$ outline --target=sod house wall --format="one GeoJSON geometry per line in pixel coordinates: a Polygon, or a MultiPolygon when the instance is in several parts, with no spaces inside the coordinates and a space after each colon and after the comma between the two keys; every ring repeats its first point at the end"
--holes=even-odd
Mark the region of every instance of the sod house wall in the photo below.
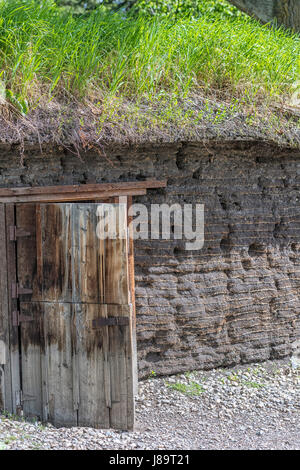
{"type": "Polygon", "coordinates": [[[186,251],[184,240],[135,240],[135,266],[138,363],[140,377],[145,377],[153,371],[158,374],[171,374],[194,369],[206,369],[286,357],[291,354],[300,334],[300,151],[282,149],[263,143],[251,142],[209,143],[184,143],[129,146],[111,146],[99,151],[77,152],[53,147],[45,148],[42,154],[39,148],[28,148],[21,160],[18,148],[3,145],[0,155],[0,186],[5,187],[115,182],[142,180],[146,178],[167,179],[167,187],[148,191],[147,195],[134,198],[135,202],[147,204],[205,204],[205,246],[200,251],[186,251]]]}

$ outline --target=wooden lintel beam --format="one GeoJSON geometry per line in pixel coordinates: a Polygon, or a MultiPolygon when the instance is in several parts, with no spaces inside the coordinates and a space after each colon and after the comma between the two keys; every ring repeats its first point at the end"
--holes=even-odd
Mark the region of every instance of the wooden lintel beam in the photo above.
{"type": "Polygon", "coordinates": [[[123,195],[124,194],[132,195],[139,194],[138,191],[153,188],[160,188],[166,186],[166,181],[150,180],[143,181],[111,183],[91,184],[78,185],[52,186],[5,188],[0,188],[0,202],[8,202],[2,199],[4,198],[10,198],[9,202],[14,202],[14,198],[19,197],[26,197],[38,195],[39,199],[43,195],[47,195],[55,198],[59,195],[72,194],[76,196],[83,193],[87,194],[91,193],[90,199],[94,199],[94,195],[98,196],[103,193],[105,196],[109,191],[117,195],[118,195],[121,190],[123,195]]]}
{"type": "Polygon", "coordinates": [[[86,192],[70,193],[34,194],[16,195],[9,197],[0,196],[0,203],[11,203],[50,202],[67,202],[78,201],[97,200],[108,199],[113,197],[126,196],[130,195],[131,196],[142,195],[146,195],[146,189],[136,189],[132,190],[119,190],[86,192]]]}

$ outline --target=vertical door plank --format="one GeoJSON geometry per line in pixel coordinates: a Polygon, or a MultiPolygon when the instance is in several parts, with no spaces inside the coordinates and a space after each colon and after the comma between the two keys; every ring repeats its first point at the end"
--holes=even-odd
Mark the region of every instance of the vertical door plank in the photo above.
{"type": "Polygon", "coordinates": [[[12,324],[12,315],[14,311],[17,311],[17,299],[12,299],[12,283],[16,283],[17,280],[16,275],[16,266],[15,243],[11,241],[9,236],[10,226],[15,226],[15,208],[14,204],[6,204],[6,239],[7,261],[7,276],[8,290],[9,294],[8,297],[9,317],[8,315],[9,325],[10,351],[11,379],[12,383],[12,409],[13,413],[19,413],[20,409],[20,404],[18,400],[18,393],[21,389],[20,378],[19,335],[18,326],[12,324]]]}
{"type": "Polygon", "coordinates": [[[135,418],[135,402],[134,398],[135,392],[135,387],[137,387],[137,375],[135,378],[134,360],[136,356],[136,351],[133,353],[135,345],[133,341],[133,337],[132,314],[133,314],[132,305],[131,305],[128,313],[129,319],[129,324],[125,331],[125,341],[124,354],[126,366],[126,382],[127,388],[126,392],[127,406],[127,425],[126,429],[130,430],[134,430],[135,418]]]}
{"type": "Polygon", "coordinates": [[[40,286],[37,281],[36,240],[36,204],[16,204],[16,225],[18,229],[23,229],[31,235],[18,237],[16,242],[17,246],[17,275],[19,284],[26,288],[34,290],[32,294],[20,296],[20,302],[24,301],[26,302],[34,300],[41,300],[41,295],[40,286]]]}
{"type": "Polygon", "coordinates": [[[127,225],[127,218],[125,205],[113,205],[116,212],[116,228],[117,232],[115,238],[107,238],[105,245],[105,304],[128,304],[130,299],[129,298],[128,263],[127,225]]]}
{"type": "Polygon", "coordinates": [[[21,364],[22,371],[22,375],[23,407],[24,415],[31,418],[44,419],[43,405],[42,368],[42,358],[44,354],[43,321],[43,304],[36,302],[20,302],[20,314],[25,317],[32,318],[32,321],[22,321],[20,325],[21,364]]]}
{"type": "Polygon", "coordinates": [[[46,336],[45,340],[47,351],[47,365],[48,385],[48,407],[49,419],[56,427],[65,426],[77,426],[77,412],[74,408],[73,395],[73,369],[72,332],[72,305],[65,303],[52,303],[44,302],[44,325],[46,336]]]}
{"type": "MultiPolygon", "coordinates": [[[[132,363],[133,371],[133,392],[135,396],[138,394],[138,374],[137,351],[136,326],[136,316],[135,293],[135,280],[134,257],[134,248],[133,229],[132,225],[133,217],[130,215],[128,215],[128,255],[128,266],[129,278],[130,298],[130,302],[132,306],[132,343],[133,365],[132,363]]],[[[127,197],[127,208],[128,213],[133,203],[132,200],[132,196],[127,197]]]]}
{"type": "MultiPolygon", "coordinates": [[[[112,406],[111,376],[110,364],[109,353],[109,330],[108,326],[104,326],[102,329],[103,338],[104,368],[105,402],[106,406],[109,410],[109,426],[110,424],[110,410],[112,406]]],[[[100,237],[98,232],[98,256],[99,284],[99,299],[102,304],[105,300],[105,248],[106,241],[104,237],[100,237]]],[[[108,316],[107,306],[105,305],[98,308],[102,308],[104,317],[107,318],[108,316]]]]}
{"type": "Polygon", "coordinates": [[[17,252],[18,280],[19,284],[26,288],[33,290],[33,294],[20,295],[20,314],[28,318],[32,317],[32,321],[21,321],[19,328],[20,336],[22,380],[21,386],[24,400],[23,409],[25,416],[45,419],[43,398],[42,361],[45,350],[44,346],[43,329],[43,309],[41,304],[36,302],[42,299],[41,283],[37,275],[37,252],[36,231],[37,225],[36,208],[36,204],[16,204],[16,225],[18,229],[22,228],[31,235],[17,238],[17,252]]]}
{"type": "Polygon", "coordinates": [[[43,250],[42,227],[42,212],[40,204],[36,204],[35,236],[36,246],[36,272],[35,281],[33,284],[33,293],[32,300],[42,300],[43,288],[43,250]],[[34,291],[36,287],[36,292],[34,291]]]}
{"type": "Polygon", "coordinates": [[[133,385],[132,352],[132,342],[130,318],[130,306],[112,305],[108,305],[108,316],[129,316],[129,324],[122,326],[113,326],[109,328],[109,355],[111,374],[112,403],[110,418],[111,427],[117,429],[133,429],[134,423],[134,406],[133,385]]]}
{"type": "Polygon", "coordinates": [[[6,225],[5,208],[4,204],[0,204],[0,257],[1,261],[0,280],[0,294],[1,298],[0,307],[0,409],[13,412],[12,403],[11,369],[10,365],[9,344],[9,313],[8,296],[9,294],[7,282],[7,264],[6,241],[6,225]]]}
{"type": "Polygon", "coordinates": [[[130,310],[127,309],[123,310],[122,305],[128,305],[130,300],[129,295],[128,262],[127,213],[127,209],[125,204],[116,205],[117,217],[117,235],[115,239],[107,239],[105,247],[105,301],[109,306],[108,316],[116,316],[129,315],[129,326],[117,326],[109,327],[109,354],[111,381],[111,386],[112,404],[110,414],[110,421],[111,427],[118,429],[132,429],[134,417],[133,402],[132,352],[132,343],[130,310]]]}
{"type": "Polygon", "coordinates": [[[110,393],[110,377],[106,375],[105,364],[107,360],[106,353],[107,345],[105,335],[105,328],[97,329],[92,329],[92,320],[97,317],[106,316],[106,310],[105,306],[94,304],[74,304],[76,315],[76,319],[77,329],[79,333],[78,338],[79,381],[80,401],[78,413],[78,425],[108,428],[110,427],[109,412],[109,408],[107,405],[107,392],[110,393]]]}
{"type": "MultiPolygon", "coordinates": [[[[48,342],[46,341],[47,335],[46,323],[44,320],[43,304],[40,304],[40,308],[42,312],[41,325],[41,370],[42,392],[42,418],[45,423],[49,418],[49,405],[48,382],[48,371],[49,353],[48,342]]],[[[42,212],[40,204],[35,204],[35,212],[36,218],[35,223],[36,257],[36,273],[33,291],[34,289],[33,298],[42,300],[43,290],[43,281],[44,277],[43,270],[43,249],[42,226],[42,212]],[[35,288],[36,290],[36,296],[35,293],[35,288]]]]}
{"type": "Polygon", "coordinates": [[[99,243],[96,232],[97,222],[97,204],[72,204],[72,233],[73,287],[72,285],[73,293],[72,302],[79,302],[98,303],[103,302],[102,295],[101,278],[97,247],[99,243]]]}
{"type": "Polygon", "coordinates": [[[71,319],[71,332],[70,330],[71,338],[72,364],[72,387],[73,409],[77,415],[77,426],[78,424],[78,418],[80,399],[80,381],[79,358],[79,352],[77,332],[76,322],[77,318],[75,304],[72,304],[71,307],[72,318],[71,319]]]}
{"type": "Polygon", "coordinates": [[[42,246],[42,263],[43,278],[42,295],[43,301],[63,301],[68,302],[72,301],[71,242],[71,229],[70,216],[72,204],[41,204],[42,246]]]}

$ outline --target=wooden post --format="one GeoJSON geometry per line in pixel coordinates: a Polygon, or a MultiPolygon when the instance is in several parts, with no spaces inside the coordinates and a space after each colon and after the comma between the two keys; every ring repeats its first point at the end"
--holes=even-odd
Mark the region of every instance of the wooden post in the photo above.
{"type": "Polygon", "coordinates": [[[17,299],[12,299],[12,284],[17,282],[16,273],[16,263],[15,242],[10,241],[10,227],[15,225],[15,204],[6,204],[6,242],[7,264],[7,276],[8,310],[9,343],[10,355],[11,390],[12,412],[19,414],[21,410],[21,405],[18,394],[21,390],[20,378],[19,347],[19,333],[17,325],[13,325],[12,318],[13,312],[17,310],[17,299]]]}
{"type": "MultiPolygon", "coordinates": [[[[133,377],[134,395],[136,396],[138,393],[138,372],[137,351],[136,328],[136,316],[135,293],[135,282],[134,259],[134,245],[132,224],[131,223],[133,219],[131,215],[128,215],[128,225],[129,251],[128,249],[129,257],[129,265],[128,263],[129,274],[130,292],[132,308],[132,323],[133,361],[133,377]]],[[[132,196],[127,196],[127,208],[128,212],[132,205],[132,196]]]]}
{"type": "Polygon", "coordinates": [[[13,412],[12,397],[11,370],[9,352],[9,315],[8,296],[7,273],[6,232],[5,204],[0,204],[0,256],[1,260],[0,281],[0,294],[1,298],[0,305],[0,409],[13,412]]]}

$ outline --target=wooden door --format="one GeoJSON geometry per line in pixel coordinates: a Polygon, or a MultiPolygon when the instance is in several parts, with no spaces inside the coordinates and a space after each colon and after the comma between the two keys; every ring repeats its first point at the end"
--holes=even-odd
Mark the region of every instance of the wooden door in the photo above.
{"type": "Polygon", "coordinates": [[[113,204],[109,206],[115,210],[116,234],[105,239],[101,234],[105,227],[99,224],[99,209],[105,209],[104,204],[86,203],[57,203],[53,204],[16,204],[16,227],[24,235],[17,238],[17,261],[19,342],[21,350],[21,385],[24,416],[36,416],[57,426],[87,426],[122,429],[132,429],[134,424],[132,326],[132,313],[128,269],[128,250],[126,204],[113,204]]]}

